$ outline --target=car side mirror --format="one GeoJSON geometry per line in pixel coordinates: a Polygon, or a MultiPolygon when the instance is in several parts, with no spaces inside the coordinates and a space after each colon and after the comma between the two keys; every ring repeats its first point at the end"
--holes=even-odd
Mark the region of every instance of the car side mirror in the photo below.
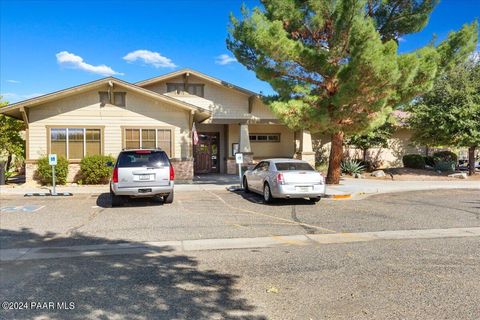
{"type": "Polygon", "coordinates": [[[106,161],[106,166],[109,167],[113,167],[114,166],[113,162],[109,161],[107,163],[106,161]]]}

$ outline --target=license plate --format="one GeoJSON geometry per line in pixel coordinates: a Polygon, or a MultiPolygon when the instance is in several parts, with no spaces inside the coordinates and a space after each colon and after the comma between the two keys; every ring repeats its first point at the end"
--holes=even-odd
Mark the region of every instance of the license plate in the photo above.
{"type": "Polygon", "coordinates": [[[302,192],[307,192],[311,191],[311,187],[296,187],[296,190],[302,192]]]}
{"type": "Polygon", "coordinates": [[[147,174],[142,174],[144,175],[139,175],[139,180],[142,181],[147,181],[151,180],[151,175],[147,174]]]}

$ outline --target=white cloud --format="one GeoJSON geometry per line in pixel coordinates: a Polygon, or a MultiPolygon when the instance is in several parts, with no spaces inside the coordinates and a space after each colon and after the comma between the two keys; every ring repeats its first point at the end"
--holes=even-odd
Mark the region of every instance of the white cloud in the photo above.
{"type": "Polygon", "coordinates": [[[232,57],[227,54],[221,54],[215,58],[215,63],[221,65],[225,65],[238,61],[233,57],[232,57]]]}
{"type": "Polygon", "coordinates": [[[16,84],[17,84],[21,82],[16,80],[10,79],[8,80],[6,80],[6,82],[16,84]]]}
{"type": "Polygon", "coordinates": [[[160,53],[147,50],[137,50],[129,53],[122,58],[129,63],[139,60],[142,60],[146,64],[152,65],[157,68],[175,68],[176,66],[172,61],[172,60],[168,58],[161,55],[160,53]]]}
{"type": "Polygon", "coordinates": [[[400,42],[406,42],[407,40],[403,37],[399,37],[398,40],[400,42]]]}
{"type": "Polygon", "coordinates": [[[10,103],[14,103],[20,101],[29,99],[34,98],[39,96],[44,95],[44,93],[40,93],[22,94],[15,93],[9,92],[5,92],[7,93],[0,93],[0,97],[1,96],[3,101],[7,101],[10,103]]]}
{"type": "Polygon", "coordinates": [[[104,65],[99,65],[95,66],[87,63],[83,60],[83,58],[67,51],[63,51],[56,54],[57,62],[61,65],[69,68],[78,69],[89,72],[105,76],[119,75],[123,75],[123,73],[115,72],[111,67],[104,65]]]}

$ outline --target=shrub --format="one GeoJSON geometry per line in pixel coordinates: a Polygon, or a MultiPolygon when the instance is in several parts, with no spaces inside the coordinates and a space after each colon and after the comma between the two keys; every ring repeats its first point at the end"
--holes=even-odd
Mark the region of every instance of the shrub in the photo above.
{"type": "Polygon", "coordinates": [[[347,174],[353,175],[356,174],[360,174],[364,172],[365,168],[359,161],[355,160],[347,159],[349,160],[346,160],[341,163],[341,167],[342,173],[347,174]]]}
{"type": "Polygon", "coordinates": [[[438,151],[440,152],[435,152],[433,156],[434,160],[434,166],[435,170],[444,171],[455,171],[456,166],[458,159],[457,155],[454,153],[450,151],[438,151]]]}
{"type": "Polygon", "coordinates": [[[116,160],[111,156],[93,155],[91,156],[87,156],[82,159],[80,163],[80,177],[79,182],[82,184],[101,184],[108,183],[110,177],[112,172],[112,168],[106,166],[106,162],[113,162],[116,160]]]}
{"type": "Polygon", "coordinates": [[[431,167],[434,167],[434,157],[432,156],[423,156],[425,164],[431,167]]]}
{"type": "Polygon", "coordinates": [[[420,155],[416,154],[408,154],[403,156],[402,160],[404,167],[409,168],[420,169],[424,169],[425,167],[425,162],[424,158],[420,155]]]}
{"type": "MultiPolygon", "coordinates": [[[[48,185],[52,184],[52,168],[49,164],[49,160],[47,156],[46,156],[39,159],[37,163],[38,167],[36,173],[36,178],[41,184],[48,185]]],[[[57,164],[55,168],[56,184],[62,185],[66,183],[68,172],[68,160],[62,156],[57,156],[57,164]]]]}
{"type": "Polygon", "coordinates": [[[454,152],[450,151],[438,151],[440,152],[435,152],[433,155],[434,162],[444,161],[445,162],[453,162],[456,164],[458,160],[458,158],[456,154],[454,152]]]}

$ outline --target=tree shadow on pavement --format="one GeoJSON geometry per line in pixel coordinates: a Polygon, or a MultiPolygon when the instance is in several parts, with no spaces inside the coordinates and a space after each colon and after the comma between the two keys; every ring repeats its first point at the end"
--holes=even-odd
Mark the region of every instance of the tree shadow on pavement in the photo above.
{"type": "MultiPolygon", "coordinates": [[[[75,308],[70,310],[0,310],[0,319],[31,319],[35,318],[66,319],[261,319],[267,317],[256,314],[254,306],[241,297],[241,291],[235,288],[239,276],[202,268],[194,257],[172,252],[172,247],[150,247],[146,244],[127,242],[131,245],[142,245],[147,249],[138,253],[29,260],[2,261],[0,265],[0,301],[66,302],[75,302],[75,308]]],[[[12,238],[29,239],[34,243],[47,243],[54,234],[40,235],[25,229],[19,232],[2,230],[0,234],[2,240],[6,234],[12,238]]],[[[110,244],[114,243],[105,239],[78,235],[68,245],[96,243],[110,244]]],[[[55,250],[51,247],[45,250],[55,250]]]]}

